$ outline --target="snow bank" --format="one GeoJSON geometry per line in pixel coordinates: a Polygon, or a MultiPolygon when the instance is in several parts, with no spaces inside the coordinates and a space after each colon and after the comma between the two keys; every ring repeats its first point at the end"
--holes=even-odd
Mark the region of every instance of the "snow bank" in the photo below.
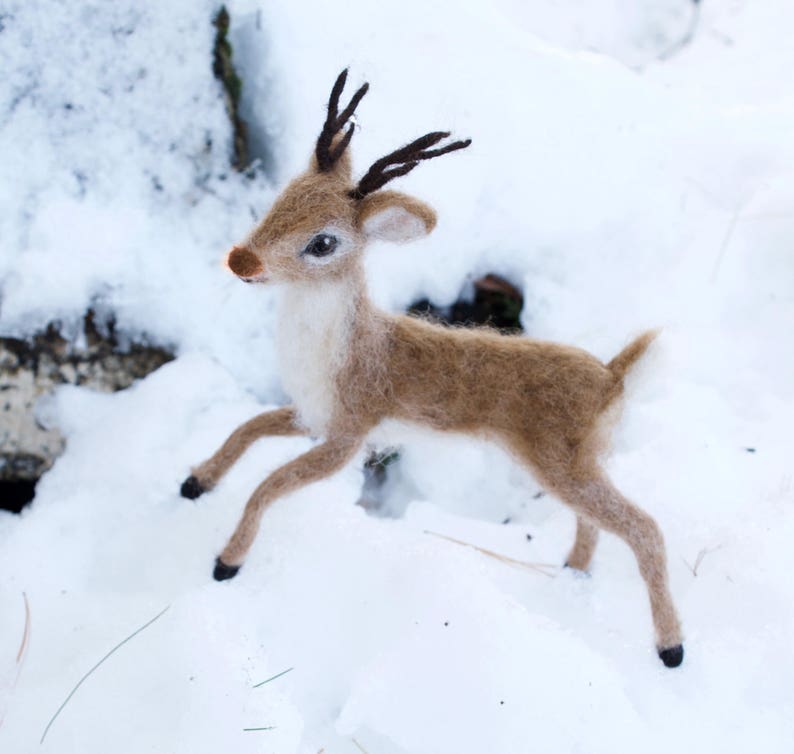
{"type": "Polygon", "coordinates": [[[304,438],[259,442],[214,492],[194,504],[177,496],[179,481],[239,422],[282,398],[272,357],[272,293],[240,285],[220,268],[220,258],[275,196],[263,175],[250,179],[228,171],[229,135],[219,88],[210,75],[213,4],[183,2],[140,9],[131,5],[16,3],[2,19],[0,54],[8,75],[0,87],[2,332],[26,334],[53,316],[76,321],[89,302],[117,313],[122,329],[175,345],[181,356],[128,391],[110,396],[65,388],[41,413],[68,436],[68,451],[39,483],[35,504],[20,517],[0,517],[0,749],[34,750],[47,722],[80,677],[112,647],[170,604],[168,611],[106,661],[80,688],[48,732],[42,752],[253,751],[395,754],[630,751],[788,751],[792,738],[791,569],[794,360],[787,345],[794,322],[792,182],[794,107],[786,74],[792,50],[781,37],[794,19],[788,3],[704,8],[693,43],[671,59],[657,62],[692,11],[685,3],[619,3],[542,4],[405,2],[394,8],[375,4],[269,3],[237,0],[229,6],[245,78],[251,72],[246,111],[267,132],[272,175],[284,180],[306,163],[333,77],[349,63],[352,83],[371,81],[353,148],[357,169],[418,134],[444,126],[475,141],[470,149],[417,170],[400,183],[439,209],[437,232],[409,248],[373,247],[368,272],[376,300],[393,310],[424,294],[441,304],[454,299],[468,275],[498,271],[524,284],[528,332],[583,345],[605,359],[646,325],[666,327],[658,348],[633,381],[609,470],[619,486],[657,518],[667,539],[673,595],[684,618],[687,657],[680,671],[666,671],[655,656],[645,592],[627,547],[605,535],[589,580],[558,570],[573,536],[573,518],[496,451],[459,438],[418,438],[400,462],[412,501],[402,519],[372,518],[354,504],[361,490],[360,462],[272,507],[245,568],[232,583],[210,582],[211,566],[251,490],[266,473],[312,444],[304,438]],[[551,576],[515,568],[427,533],[456,537],[521,560],[552,564],[551,576]],[[31,604],[32,632],[23,663],[15,661],[24,623],[23,591],[31,604]]]}
{"type": "MultiPolygon", "coordinates": [[[[272,193],[262,174],[249,179],[230,170],[230,129],[219,84],[212,76],[213,15],[217,9],[212,2],[171,2],[144,8],[132,3],[10,3],[4,13],[0,60],[7,75],[0,90],[0,204],[0,331],[5,335],[26,335],[57,319],[68,333],[77,330],[85,309],[91,305],[102,315],[112,312],[122,333],[187,351],[200,348],[224,358],[231,332],[247,330],[247,345],[226,361],[252,374],[255,362],[272,360],[268,322],[271,297],[242,294],[221,268],[223,253],[270,201],[272,193]]],[[[266,373],[255,380],[263,392],[277,389],[266,373]]]]}

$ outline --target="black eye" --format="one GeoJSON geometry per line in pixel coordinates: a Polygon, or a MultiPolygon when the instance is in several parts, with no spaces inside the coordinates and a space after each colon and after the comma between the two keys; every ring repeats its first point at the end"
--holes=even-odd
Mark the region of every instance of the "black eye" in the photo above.
{"type": "Polygon", "coordinates": [[[338,245],[338,241],[336,237],[325,234],[320,234],[311,239],[311,240],[304,249],[302,253],[318,257],[324,257],[333,253],[338,245]]]}

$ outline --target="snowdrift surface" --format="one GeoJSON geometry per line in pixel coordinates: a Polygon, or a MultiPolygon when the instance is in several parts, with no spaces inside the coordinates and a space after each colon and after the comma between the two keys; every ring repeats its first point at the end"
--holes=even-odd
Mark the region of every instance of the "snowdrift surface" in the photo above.
{"type": "Polygon", "coordinates": [[[427,533],[440,533],[529,562],[560,564],[573,538],[573,517],[495,450],[460,438],[417,437],[403,455],[400,493],[413,499],[402,519],[373,518],[354,504],[361,490],[360,463],[271,507],[245,569],[232,583],[212,583],[211,566],[249,493],[267,471],[312,445],[307,439],[262,440],[213,493],[192,504],[176,494],[189,466],[209,453],[238,422],[283,399],[272,354],[272,292],[239,285],[219,265],[223,253],[267,207],[278,187],[228,171],[229,137],[220,91],[210,74],[213,4],[8,3],[0,18],[0,54],[6,74],[0,87],[0,326],[4,334],[27,334],[54,316],[72,325],[89,304],[115,312],[124,331],[174,345],[180,357],[126,392],[110,396],[65,388],[40,411],[68,435],[68,451],[40,482],[34,504],[20,517],[0,516],[0,749],[4,752],[366,752],[377,754],[790,750],[794,732],[792,519],[794,264],[794,102],[789,79],[794,51],[787,39],[794,12],[784,1],[702,8],[691,45],[666,55],[693,24],[688,2],[535,4],[409,2],[400,5],[231,2],[232,36],[249,93],[246,107],[270,149],[277,182],[305,165],[335,73],[349,63],[352,81],[371,80],[354,146],[357,169],[415,135],[444,126],[475,140],[471,149],[415,171],[400,187],[434,202],[441,216],[436,233],[411,247],[371,249],[369,279],[379,304],[395,310],[419,295],[450,302],[471,274],[498,271],[524,284],[528,332],[581,345],[607,359],[644,326],[663,325],[661,343],[636,374],[609,468],[620,488],[656,516],[666,535],[673,593],[684,620],[687,656],[681,669],[668,671],[655,656],[645,591],[627,547],[604,535],[589,579],[518,569],[427,533]],[[103,663],[76,692],[39,745],[45,726],[77,682],[107,652],[170,604],[168,610],[103,663]],[[18,662],[25,621],[24,592],[30,605],[30,636],[18,662]]]}

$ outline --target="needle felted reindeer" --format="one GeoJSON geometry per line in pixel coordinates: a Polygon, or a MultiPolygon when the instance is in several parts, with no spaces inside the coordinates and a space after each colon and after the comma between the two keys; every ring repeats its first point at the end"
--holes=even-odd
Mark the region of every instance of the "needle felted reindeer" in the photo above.
{"type": "Polygon", "coordinates": [[[551,492],[572,508],[577,516],[576,539],[565,564],[577,570],[588,569],[601,528],[619,535],[633,550],[649,594],[659,656],[667,667],[677,667],[683,660],[680,626],[669,592],[663,538],[655,521],[616,490],[598,463],[606,411],[622,396],[624,375],[646,350],[655,333],[642,334],[607,364],[576,348],[526,338],[506,337],[487,330],[452,329],[378,310],[368,299],[361,257],[368,240],[406,242],[429,233],[437,221],[432,207],[410,196],[382,188],[386,183],[413,170],[420,162],[469,146],[470,140],[441,144],[449,133],[432,132],[376,161],[356,184],[353,180],[348,149],[355,127],[349,121],[369,85],[364,84],[340,113],[339,101],[348,73],[343,70],[332,89],[327,115],[308,170],[287,186],[264,219],[226,258],[231,271],[248,283],[281,283],[285,288],[278,328],[278,349],[283,385],[295,404],[258,415],[235,430],[214,455],[193,469],[180,491],[191,499],[212,488],[253,442],[262,436],[307,434],[324,438],[320,444],[271,473],[253,492],[236,529],[215,564],[214,579],[223,580],[236,576],[258,531],[263,512],[275,499],[335,472],[352,459],[369,434],[383,420],[390,419],[489,438],[507,448],[551,492]]]}

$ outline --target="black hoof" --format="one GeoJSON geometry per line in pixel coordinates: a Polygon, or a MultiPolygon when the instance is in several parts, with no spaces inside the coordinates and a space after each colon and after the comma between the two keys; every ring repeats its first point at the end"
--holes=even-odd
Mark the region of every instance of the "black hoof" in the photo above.
{"type": "Polygon", "coordinates": [[[658,650],[658,655],[666,667],[671,668],[680,666],[683,660],[684,654],[684,650],[682,645],[677,645],[672,647],[658,650]]]}
{"type": "Polygon", "coordinates": [[[213,574],[213,578],[217,581],[221,581],[231,579],[237,574],[240,569],[240,566],[231,566],[226,564],[218,557],[216,559],[213,574]]]}
{"type": "Polygon", "coordinates": [[[194,475],[190,475],[182,484],[180,489],[180,493],[182,497],[193,500],[204,494],[205,490],[199,481],[194,475]]]}
{"type": "Polygon", "coordinates": [[[564,568],[572,571],[574,576],[578,578],[590,578],[591,576],[590,572],[586,570],[582,570],[577,568],[573,566],[567,561],[563,565],[564,568]]]}

